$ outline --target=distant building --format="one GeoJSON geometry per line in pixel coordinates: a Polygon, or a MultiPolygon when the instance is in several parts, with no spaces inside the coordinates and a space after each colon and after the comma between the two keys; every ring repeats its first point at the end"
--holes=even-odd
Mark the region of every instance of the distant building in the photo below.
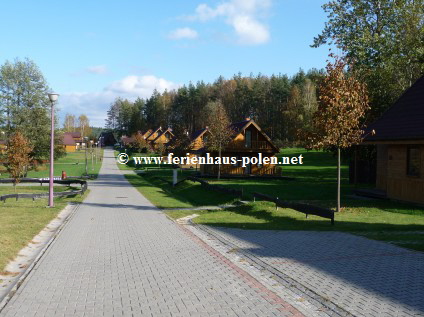
{"type": "MultiPolygon", "coordinates": [[[[221,175],[238,175],[275,176],[279,175],[279,171],[275,165],[271,164],[262,165],[260,164],[249,164],[243,168],[241,161],[242,157],[258,157],[259,153],[264,157],[274,157],[279,151],[279,150],[261,128],[252,120],[248,118],[244,121],[233,123],[229,127],[234,133],[230,142],[223,150],[221,156],[224,157],[237,157],[239,161],[235,164],[221,164],[221,175]]],[[[199,148],[205,143],[209,133],[207,129],[199,131],[193,140],[194,144],[194,151],[198,151],[200,156],[204,156],[208,151],[207,147],[199,148]]],[[[201,173],[205,175],[217,175],[219,166],[215,164],[205,164],[200,166],[201,173]]],[[[211,152],[210,155],[214,157],[218,156],[218,152],[211,152]]]]}
{"type": "Polygon", "coordinates": [[[63,134],[63,143],[66,152],[75,152],[77,149],[77,143],[74,138],[73,135],[75,133],[69,132],[63,134]]]}

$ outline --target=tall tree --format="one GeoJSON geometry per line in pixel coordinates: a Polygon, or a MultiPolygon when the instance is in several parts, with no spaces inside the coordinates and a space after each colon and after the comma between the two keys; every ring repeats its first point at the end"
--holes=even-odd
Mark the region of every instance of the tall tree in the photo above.
{"type": "Polygon", "coordinates": [[[1,123],[8,136],[12,135],[18,128],[31,143],[33,147],[32,155],[36,158],[41,158],[48,157],[49,150],[50,120],[50,103],[46,93],[50,90],[43,75],[36,64],[32,61],[28,59],[21,60],[17,59],[12,63],[7,60],[0,68],[0,103],[1,123]]]}
{"type": "Polygon", "coordinates": [[[64,122],[64,132],[75,132],[76,128],[75,115],[67,114],[66,114],[64,122]]]}
{"type": "MultiPolygon", "coordinates": [[[[226,111],[224,107],[220,101],[216,101],[208,103],[208,108],[210,115],[210,119],[208,125],[208,127],[210,134],[208,137],[206,144],[207,149],[211,151],[217,151],[221,162],[222,152],[231,140],[234,133],[230,127],[230,122],[226,111]]],[[[218,166],[218,173],[217,178],[220,179],[221,171],[221,163],[218,166]]]]}
{"type": "Polygon", "coordinates": [[[347,148],[362,141],[363,130],[361,128],[361,121],[369,107],[368,100],[367,89],[365,83],[352,74],[345,74],[346,62],[342,59],[336,57],[333,63],[329,62],[327,65],[327,74],[320,84],[319,89],[318,110],[315,114],[313,120],[313,133],[308,137],[310,145],[315,148],[336,148],[338,161],[337,166],[337,211],[340,211],[340,196],[341,178],[340,167],[341,163],[340,148],[347,148]]]}
{"type": "Polygon", "coordinates": [[[7,155],[7,168],[10,175],[14,180],[14,188],[16,192],[16,186],[20,180],[25,174],[30,164],[31,159],[30,154],[32,150],[29,140],[27,140],[21,132],[17,131],[10,138],[8,146],[7,155]]]}
{"type": "Polygon", "coordinates": [[[356,70],[360,70],[368,85],[374,116],[378,115],[397,99],[399,95],[424,73],[424,0],[334,0],[322,6],[329,17],[324,29],[314,40],[313,46],[317,47],[326,44],[335,45],[344,51],[347,57],[352,63],[356,70]]]}
{"type": "Polygon", "coordinates": [[[89,121],[88,117],[84,114],[81,114],[78,119],[78,130],[81,134],[82,139],[83,138],[88,136],[91,135],[91,130],[89,121]]]}

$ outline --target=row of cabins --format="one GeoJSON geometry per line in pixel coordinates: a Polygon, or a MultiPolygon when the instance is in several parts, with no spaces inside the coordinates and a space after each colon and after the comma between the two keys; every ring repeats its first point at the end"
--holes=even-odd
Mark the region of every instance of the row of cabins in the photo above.
{"type": "MultiPolygon", "coordinates": [[[[154,130],[150,129],[144,132],[140,131],[139,130],[138,135],[142,137],[146,142],[148,148],[153,151],[157,151],[162,145],[165,149],[174,137],[174,135],[171,128],[164,129],[160,127],[154,130]]],[[[125,147],[132,145],[135,141],[135,136],[130,137],[126,136],[122,136],[121,141],[122,145],[125,147]]]]}
{"type": "MultiPolygon", "coordinates": [[[[230,128],[233,132],[232,138],[221,154],[222,157],[236,157],[240,160],[235,164],[221,164],[221,175],[264,175],[273,176],[280,175],[279,170],[272,164],[265,165],[255,164],[250,164],[243,167],[241,161],[241,157],[258,157],[259,153],[264,157],[272,157],[279,152],[279,150],[261,128],[252,120],[248,118],[244,121],[231,124],[230,128]]],[[[167,152],[172,152],[172,142],[175,137],[170,128],[166,129],[160,127],[154,130],[149,130],[145,132],[138,132],[145,140],[151,150],[156,150],[163,145],[167,152]]],[[[207,140],[210,133],[207,127],[193,133],[190,137],[191,142],[186,151],[191,158],[205,156],[207,152],[213,157],[218,156],[218,153],[211,152],[206,148],[207,140]]],[[[218,165],[208,164],[203,164],[199,165],[183,165],[183,167],[190,168],[198,168],[203,175],[216,175],[218,172],[218,165]]],[[[121,140],[123,145],[127,146],[135,141],[135,136],[131,137],[124,136],[121,140]]]]}

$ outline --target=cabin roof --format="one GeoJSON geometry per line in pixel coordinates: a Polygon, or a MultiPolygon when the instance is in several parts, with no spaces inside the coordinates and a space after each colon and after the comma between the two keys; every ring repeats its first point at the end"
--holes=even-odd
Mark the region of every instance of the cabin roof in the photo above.
{"type": "Polygon", "coordinates": [[[366,142],[400,140],[409,140],[424,139],[424,76],[422,76],[408,89],[400,97],[379,119],[367,127],[365,140],[366,142]],[[375,130],[375,134],[371,135],[371,130],[375,130]]]}
{"type": "MultiPolygon", "coordinates": [[[[145,139],[147,140],[155,133],[162,130],[162,128],[160,127],[154,130],[151,130],[152,131],[145,139]]],[[[149,130],[151,129],[147,130],[149,131],[149,130]]]]}
{"type": "Polygon", "coordinates": [[[69,133],[64,133],[63,138],[63,144],[66,145],[76,145],[76,143],[72,135],[73,132],[67,132],[69,133]]]}
{"type": "Polygon", "coordinates": [[[193,141],[195,140],[204,134],[208,129],[209,128],[204,128],[202,129],[196,130],[193,134],[192,132],[191,139],[193,141]]]}
{"type": "Polygon", "coordinates": [[[255,127],[265,138],[270,144],[277,153],[279,150],[273,143],[269,137],[267,135],[254,121],[250,119],[246,119],[246,120],[240,122],[232,123],[230,127],[234,132],[235,133],[233,137],[234,138],[245,130],[251,125],[255,126],[255,127]]]}
{"type": "Polygon", "coordinates": [[[167,129],[161,133],[159,134],[158,135],[154,140],[151,140],[154,142],[158,139],[163,135],[168,132],[173,136],[174,136],[172,132],[172,129],[169,128],[167,129]]]}
{"type": "Polygon", "coordinates": [[[81,133],[79,132],[66,132],[65,134],[71,135],[72,138],[81,138],[81,133]]]}

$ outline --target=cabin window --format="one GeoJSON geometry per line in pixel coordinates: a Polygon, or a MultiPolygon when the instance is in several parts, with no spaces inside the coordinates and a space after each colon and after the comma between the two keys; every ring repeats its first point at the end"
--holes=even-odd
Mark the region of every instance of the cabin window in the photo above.
{"type": "Polygon", "coordinates": [[[247,148],[251,148],[252,146],[252,135],[250,130],[246,130],[245,137],[245,147],[247,148]]]}
{"type": "Polygon", "coordinates": [[[420,147],[416,146],[408,146],[407,151],[407,175],[410,176],[420,176],[420,164],[421,162],[420,147]]]}

